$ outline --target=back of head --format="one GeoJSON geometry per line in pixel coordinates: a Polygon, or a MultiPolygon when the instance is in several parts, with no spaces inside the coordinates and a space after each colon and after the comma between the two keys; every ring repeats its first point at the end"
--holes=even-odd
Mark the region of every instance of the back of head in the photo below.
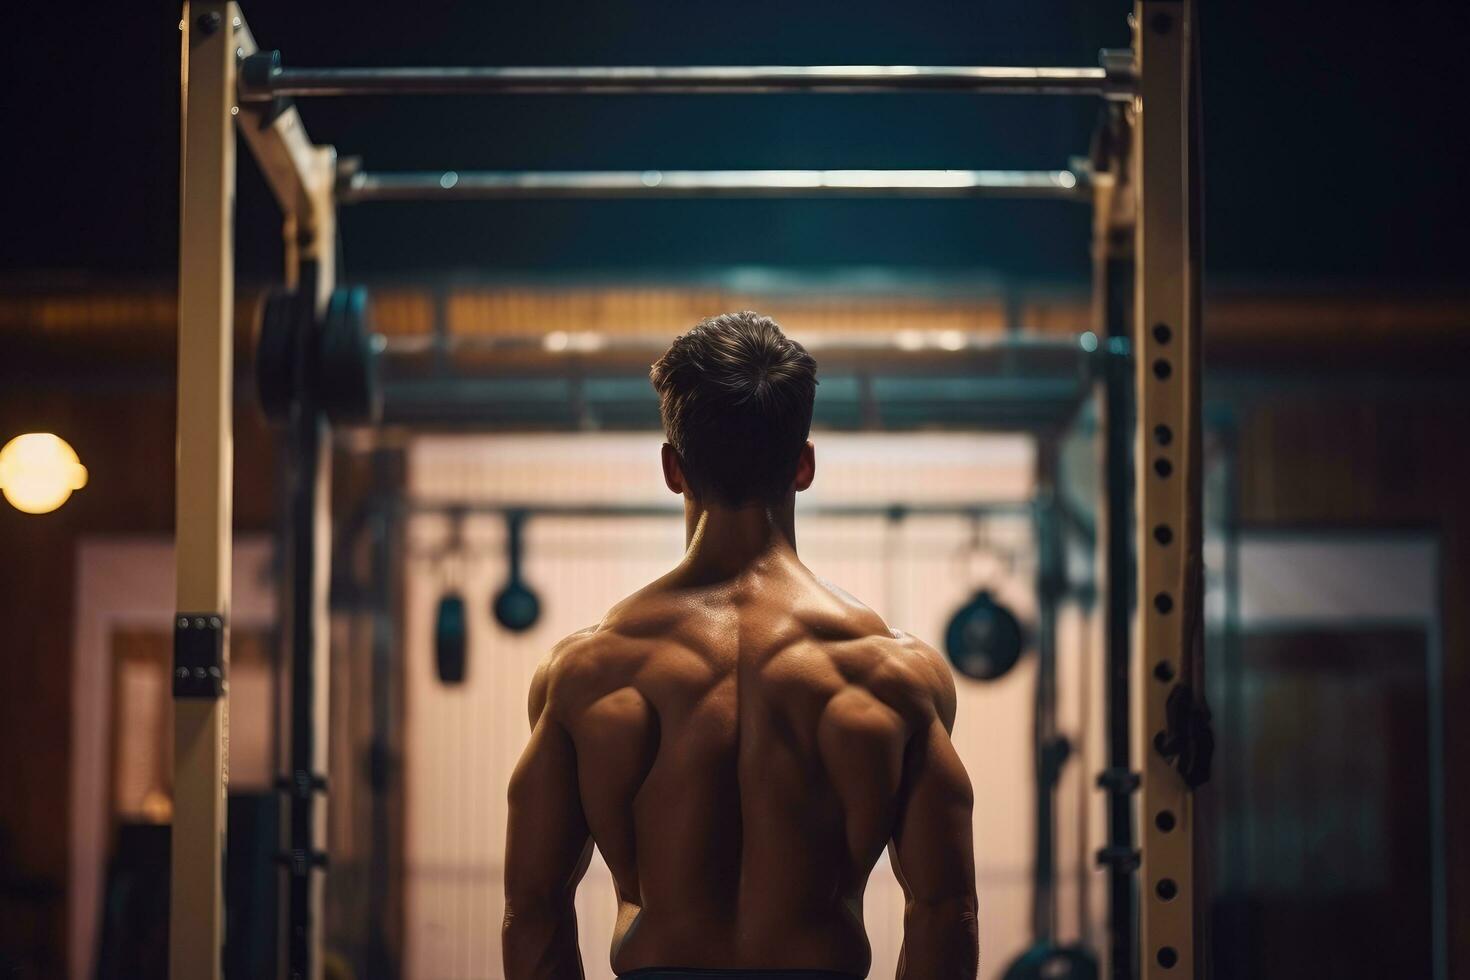
{"type": "Polygon", "coordinates": [[[666,437],[679,456],[685,479],[695,494],[728,506],[776,502],[790,489],[810,428],[816,383],[816,362],[800,344],[787,338],[773,319],[748,311],[708,318],[677,339],[652,367],[650,378],[658,396],[666,437]]]}

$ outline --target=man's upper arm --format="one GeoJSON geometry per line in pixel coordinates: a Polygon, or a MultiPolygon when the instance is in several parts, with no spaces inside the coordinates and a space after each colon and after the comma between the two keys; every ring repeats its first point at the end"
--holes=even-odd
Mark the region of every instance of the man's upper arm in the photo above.
{"type": "Polygon", "coordinates": [[[505,882],[507,896],[511,901],[556,903],[570,900],[590,858],[591,842],[580,800],[575,749],[571,736],[548,707],[552,699],[554,654],[539,666],[531,682],[527,706],[533,733],[510,780],[505,882]]]}
{"type": "Polygon", "coordinates": [[[925,670],[932,680],[927,692],[927,711],[907,746],[892,853],[896,870],[910,901],[929,902],[974,898],[973,833],[972,829],[973,789],[950,736],[956,713],[956,693],[949,667],[932,648],[922,648],[925,670]]]}

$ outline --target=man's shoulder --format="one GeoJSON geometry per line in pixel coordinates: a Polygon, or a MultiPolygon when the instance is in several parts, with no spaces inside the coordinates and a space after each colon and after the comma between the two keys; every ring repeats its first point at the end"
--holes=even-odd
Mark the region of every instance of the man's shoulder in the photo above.
{"type": "Polygon", "coordinates": [[[629,649],[626,639],[602,621],[569,634],[553,645],[543,664],[550,678],[559,681],[572,681],[586,678],[620,659],[625,659],[629,649]]]}
{"type": "Polygon", "coordinates": [[[879,640],[892,639],[895,633],[877,612],[838,585],[814,574],[811,578],[813,588],[806,590],[808,601],[801,604],[798,615],[817,637],[834,641],[875,639],[879,640]]]}
{"type": "Polygon", "coordinates": [[[564,637],[553,645],[546,658],[547,667],[560,672],[583,661],[602,646],[601,623],[582,628],[564,637]]]}
{"type": "Polygon", "coordinates": [[[573,709],[587,701],[590,693],[609,683],[609,675],[616,670],[618,656],[622,649],[613,636],[599,623],[571,633],[556,643],[541,661],[532,678],[529,695],[532,724],[544,711],[551,708],[551,717],[562,718],[564,709],[573,709]]]}
{"type": "Polygon", "coordinates": [[[569,634],[554,645],[546,658],[544,667],[551,679],[569,682],[592,681],[607,674],[637,666],[655,644],[650,642],[664,639],[677,625],[679,617],[668,601],[657,592],[645,589],[622,600],[612,607],[599,622],[569,634]]]}
{"type": "Polygon", "coordinates": [[[915,682],[927,697],[931,697],[935,708],[947,728],[952,728],[955,714],[957,697],[953,674],[947,660],[933,646],[914,636],[895,630],[895,658],[901,660],[912,674],[915,682]]]}
{"type": "Polygon", "coordinates": [[[952,674],[946,661],[931,645],[904,630],[891,627],[874,611],[833,583],[817,579],[822,588],[837,603],[822,610],[810,623],[814,639],[832,644],[833,653],[844,662],[844,666],[860,675],[858,679],[886,700],[916,705],[937,707],[941,715],[952,718],[955,693],[952,674]]]}
{"type": "Polygon", "coordinates": [[[946,661],[930,644],[901,630],[891,629],[886,636],[874,639],[873,644],[877,651],[878,663],[867,685],[887,700],[906,703],[925,712],[935,710],[943,717],[953,719],[955,692],[952,674],[946,661]]]}
{"type": "Polygon", "coordinates": [[[914,662],[931,666],[942,665],[942,659],[932,647],[914,635],[890,626],[878,613],[836,584],[817,576],[815,580],[828,601],[811,622],[816,634],[835,640],[867,641],[883,657],[903,662],[914,662]]]}

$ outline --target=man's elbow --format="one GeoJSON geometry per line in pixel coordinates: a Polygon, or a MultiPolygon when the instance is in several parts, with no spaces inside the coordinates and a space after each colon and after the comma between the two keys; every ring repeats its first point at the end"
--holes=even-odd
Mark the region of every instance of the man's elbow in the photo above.
{"type": "Polygon", "coordinates": [[[508,931],[514,923],[534,922],[538,923],[553,922],[572,915],[574,911],[574,896],[562,889],[519,887],[507,887],[505,894],[505,927],[508,931]]]}
{"type": "Polygon", "coordinates": [[[512,892],[507,890],[502,923],[502,945],[508,969],[512,964],[519,967],[511,973],[516,976],[540,975],[521,968],[528,963],[542,963],[549,959],[556,959],[554,952],[564,946],[566,936],[575,934],[575,907],[571,898],[533,891],[512,892]]]}
{"type": "Polygon", "coordinates": [[[502,962],[507,980],[582,980],[583,976],[577,944],[574,907],[570,899],[560,900],[537,894],[507,895],[502,926],[502,962]]]}
{"type": "Polygon", "coordinates": [[[961,892],[941,896],[925,897],[910,897],[905,912],[906,947],[925,948],[932,957],[936,977],[974,977],[978,965],[979,947],[978,901],[974,891],[961,892]]]}

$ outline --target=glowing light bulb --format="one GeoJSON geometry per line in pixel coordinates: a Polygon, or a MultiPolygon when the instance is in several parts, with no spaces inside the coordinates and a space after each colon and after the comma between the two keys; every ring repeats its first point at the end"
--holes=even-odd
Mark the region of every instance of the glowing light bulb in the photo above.
{"type": "Polygon", "coordinates": [[[67,501],[73,492],[86,486],[87,472],[71,445],[52,433],[26,433],[16,437],[0,449],[0,491],[10,504],[25,513],[40,514],[54,511],[67,501]]]}

